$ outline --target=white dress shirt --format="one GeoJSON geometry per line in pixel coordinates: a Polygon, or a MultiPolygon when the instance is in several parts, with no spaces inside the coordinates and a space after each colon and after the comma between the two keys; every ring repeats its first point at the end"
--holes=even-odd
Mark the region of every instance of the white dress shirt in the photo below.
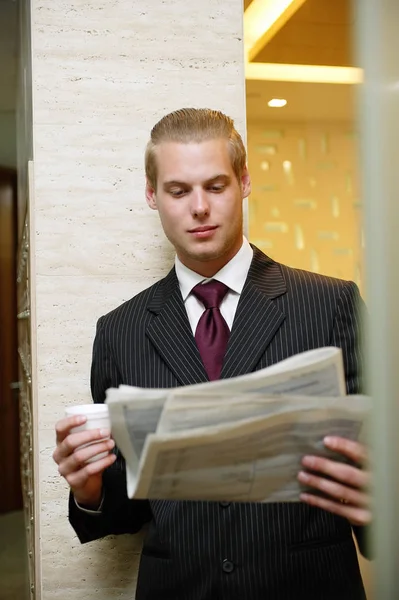
{"type": "Polygon", "coordinates": [[[211,278],[205,278],[197,273],[186,267],[176,255],[175,262],[175,268],[182,296],[190,323],[193,334],[195,333],[198,322],[202,314],[205,310],[204,305],[190,292],[197,284],[206,282],[214,279],[225,284],[229,289],[220,306],[220,311],[231,331],[240,296],[246,280],[253,256],[253,251],[247,239],[244,236],[242,246],[236,255],[219,271],[211,278]]]}

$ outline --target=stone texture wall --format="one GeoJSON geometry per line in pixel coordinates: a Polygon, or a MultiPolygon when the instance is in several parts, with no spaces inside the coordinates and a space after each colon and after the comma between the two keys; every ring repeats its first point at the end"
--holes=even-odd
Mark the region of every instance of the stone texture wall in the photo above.
{"type": "Polygon", "coordinates": [[[144,196],[143,154],[151,126],[167,112],[185,106],[205,106],[221,109],[234,117],[241,134],[245,134],[245,104],[242,35],[243,0],[190,2],[179,0],[31,0],[32,37],[34,178],[30,200],[34,219],[34,290],[36,313],[36,338],[33,345],[37,367],[32,376],[37,395],[35,426],[39,442],[39,471],[36,475],[36,496],[40,503],[40,538],[43,600],[133,598],[141,540],[126,536],[81,546],[67,522],[67,489],[52,460],[55,421],[63,415],[64,406],[90,400],[89,375],[92,343],[97,319],[165,274],[172,262],[172,253],[162,233],[156,214],[147,208],[144,196]]]}

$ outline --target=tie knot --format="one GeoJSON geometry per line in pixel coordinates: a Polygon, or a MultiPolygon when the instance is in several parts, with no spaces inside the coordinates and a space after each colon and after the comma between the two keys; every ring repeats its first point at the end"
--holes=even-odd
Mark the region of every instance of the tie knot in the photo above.
{"type": "Polygon", "coordinates": [[[203,284],[199,284],[195,286],[192,290],[192,294],[196,296],[196,298],[202,302],[206,309],[215,308],[219,308],[222,301],[226,295],[229,289],[226,285],[216,280],[211,280],[210,282],[203,284]]]}

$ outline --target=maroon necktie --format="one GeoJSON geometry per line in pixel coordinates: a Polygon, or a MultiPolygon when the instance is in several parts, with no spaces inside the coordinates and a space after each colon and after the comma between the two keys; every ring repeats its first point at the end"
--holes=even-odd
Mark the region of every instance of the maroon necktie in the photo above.
{"type": "Polygon", "coordinates": [[[195,334],[195,339],[206,371],[210,380],[214,380],[219,379],[225,353],[230,333],[228,326],[220,311],[220,304],[229,290],[227,286],[220,282],[212,279],[210,282],[196,285],[192,290],[192,294],[204,305],[205,309],[198,323],[195,334]]]}

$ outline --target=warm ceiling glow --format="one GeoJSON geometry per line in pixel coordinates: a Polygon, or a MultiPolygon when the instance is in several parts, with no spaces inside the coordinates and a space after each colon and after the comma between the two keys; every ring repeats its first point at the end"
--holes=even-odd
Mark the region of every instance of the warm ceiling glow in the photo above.
{"type": "Polygon", "coordinates": [[[287,104],[287,100],[285,99],[273,98],[268,102],[268,106],[274,108],[279,108],[283,107],[287,104]]]}
{"type": "Polygon", "coordinates": [[[244,45],[247,61],[251,62],[258,53],[272,38],[304,3],[306,0],[253,0],[244,13],[244,45]]]}
{"type": "Polygon", "coordinates": [[[279,81],[313,83],[342,84],[358,84],[363,82],[363,73],[362,69],[351,67],[325,66],[264,63],[247,63],[245,68],[246,70],[246,79],[253,80],[279,81]]]}

